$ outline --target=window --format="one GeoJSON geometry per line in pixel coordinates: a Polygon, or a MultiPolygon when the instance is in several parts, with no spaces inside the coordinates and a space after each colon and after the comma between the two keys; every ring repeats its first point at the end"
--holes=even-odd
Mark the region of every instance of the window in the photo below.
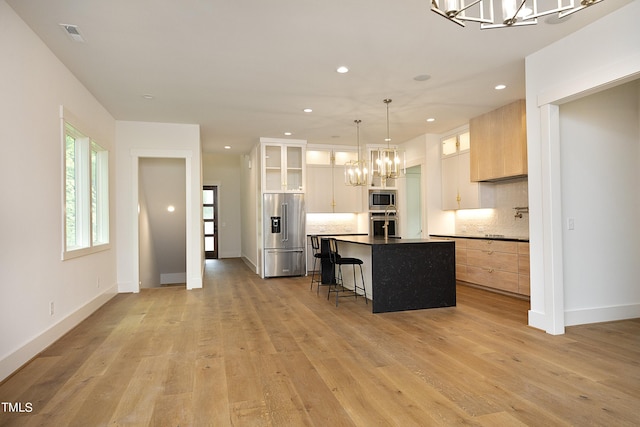
{"type": "Polygon", "coordinates": [[[109,242],[109,191],[108,152],[67,122],[63,122],[64,130],[64,147],[65,151],[64,162],[65,183],[64,216],[64,244],[63,259],[73,258],[100,250],[106,249],[109,242]]]}

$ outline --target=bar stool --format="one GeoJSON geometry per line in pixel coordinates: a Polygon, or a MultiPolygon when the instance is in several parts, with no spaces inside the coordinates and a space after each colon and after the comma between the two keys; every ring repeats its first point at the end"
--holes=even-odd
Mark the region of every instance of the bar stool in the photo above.
{"type": "Polygon", "coordinates": [[[329,249],[330,261],[332,265],[332,280],[329,287],[329,290],[327,299],[329,299],[332,291],[336,294],[336,308],[338,305],[338,300],[340,296],[354,296],[356,300],[358,295],[358,290],[362,290],[365,299],[365,303],[368,304],[362,267],[363,263],[361,259],[350,257],[341,257],[338,253],[338,248],[336,238],[329,238],[329,249]],[[352,265],[353,269],[353,281],[354,289],[352,290],[345,288],[344,285],[341,265],[352,265]],[[356,279],[355,266],[358,265],[360,269],[362,287],[358,286],[356,279]],[[338,276],[335,277],[336,266],[338,270],[338,276]]]}
{"type": "Polygon", "coordinates": [[[319,295],[319,290],[322,283],[322,274],[320,273],[318,279],[315,279],[315,275],[317,262],[319,260],[322,262],[323,259],[329,259],[330,255],[328,252],[321,252],[320,247],[319,240],[317,235],[312,235],[310,236],[313,252],[314,260],[311,280],[310,289],[311,291],[315,282],[317,285],[317,292],[319,295]]]}

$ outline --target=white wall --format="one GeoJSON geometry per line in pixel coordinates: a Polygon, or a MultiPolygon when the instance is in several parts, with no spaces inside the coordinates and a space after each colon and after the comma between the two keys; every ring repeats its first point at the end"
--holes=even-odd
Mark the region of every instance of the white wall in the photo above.
{"type": "Polygon", "coordinates": [[[421,206],[415,206],[415,201],[411,212],[417,212],[419,209],[422,213],[422,218],[408,218],[410,201],[407,198],[407,194],[410,194],[412,185],[414,189],[420,188],[421,194],[426,194],[427,190],[427,179],[424,172],[426,163],[425,148],[425,136],[422,135],[418,137],[405,142],[398,147],[405,152],[406,167],[420,166],[419,176],[412,177],[405,175],[401,176],[397,181],[397,186],[399,190],[398,199],[396,203],[398,209],[399,223],[399,233],[404,238],[420,238],[416,235],[410,236],[407,234],[410,229],[421,229],[424,237],[426,232],[427,216],[426,198],[423,196],[419,202],[421,206]],[[414,226],[409,226],[410,220],[414,226]],[[416,224],[418,220],[420,224],[416,224]]]}
{"type": "Polygon", "coordinates": [[[62,224],[63,176],[62,165],[63,151],[59,110],[60,104],[77,117],[80,130],[92,137],[110,152],[110,226],[112,244],[116,237],[114,188],[115,164],[115,120],[65,67],[4,1],[0,0],[0,179],[0,201],[0,225],[2,232],[0,240],[0,381],[6,377],[81,321],[116,293],[116,258],[113,244],[109,250],[61,262],[63,231],[62,224]],[[49,303],[54,301],[54,316],[49,315],[49,303]]]}
{"type": "Polygon", "coordinates": [[[433,134],[427,134],[425,139],[426,155],[426,171],[422,171],[427,183],[426,190],[427,234],[451,234],[455,233],[455,215],[454,211],[445,211],[441,210],[442,204],[441,179],[441,156],[440,151],[441,135],[433,134]]]}
{"type": "MultiPolygon", "coordinates": [[[[526,92],[529,186],[531,269],[531,309],[529,313],[529,324],[553,334],[563,333],[565,325],[565,307],[573,305],[572,295],[565,295],[564,288],[563,236],[564,224],[563,210],[573,206],[563,206],[563,196],[561,189],[563,165],[560,150],[560,117],[558,105],[623,81],[634,78],[640,73],[640,31],[637,23],[640,18],[640,2],[636,1],[526,58],[526,92]]],[[[630,242],[620,236],[619,245],[610,249],[620,251],[639,242],[630,242]]],[[[615,170],[608,170],[601,173],[615,173],[615,170]]]]}
{"type": "Polygon", "coordinates": [[[242,241],[242,256],[246,263],[253,267],[254,271],[259,274],[261,266],[258,254],[258,240],[261,235],[258,225],[259,218],[258,211],[260,193],[259,182],[260,173],[258,160],[259,150],[256,145],[250,153],[242,158],[241,175],[241,205],[242,241]]]}
{"type": "Polygon", "coordinates": [[[160,268],[158,264],[158,259],[155,253],[155,244],[151,224],[149,218],[149,210],[147,205],[145,193],[140,191],[139,202],[140,209],[139,220],[139,279],[141,288],[156,287],[160,285],[160,268]]]}
{"type": "Polygon", "coordinates": [[[572,217],[575,226],[573,230],[563,229],[564,290],[565,296],[565,325],[640,316],[640,228],[638,224],[640,213],[640,132],[639,111],[640,83],[634,81],[560,106],[560,145],[562,193],[562,217],[565,222],[572,217]]]}
{"type": "Polygon", "coordinates": [[[241,170],[243,157],[236,155],[203,153],[203,185],[218,185],[218,258],[240,257],[242,248],[241,241],[241,170]]]}
{"type": "Polygon", "coordinates": [[[199,125],[116,121],[117,161],[116,201],[117,207],[117,266],[118,288],[120,292],[139,292],[138,203],[138,168],[139,158],[184,158],[186,170],[187,272],[187,289],[201,288],[204,264],[202,217],[202,206],[201,151],[199,129],[199,125]]]}

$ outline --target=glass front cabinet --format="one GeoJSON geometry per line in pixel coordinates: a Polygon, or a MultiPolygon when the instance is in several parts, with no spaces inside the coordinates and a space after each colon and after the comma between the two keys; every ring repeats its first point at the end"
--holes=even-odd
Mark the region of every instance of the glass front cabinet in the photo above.
{"type": "Polygon", "coordinates": [[[306,177],[305,174],[305,153],[306,141],[300,140],[282,140],[266,138],[261,138],[262,182],[262,188],[263,192],[283,192],[300,193],[305,191],[304,185],[306,177]]]}

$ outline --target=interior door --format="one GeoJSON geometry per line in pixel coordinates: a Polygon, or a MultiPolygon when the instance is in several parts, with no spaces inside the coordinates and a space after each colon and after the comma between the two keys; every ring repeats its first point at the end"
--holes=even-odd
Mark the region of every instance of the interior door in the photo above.
{"type": "Polygon", "coordinates": [[[218,199],[217,194],[217,186],[203,186],[203,218],[205,258],[208,259],[218,259],[218,220],[217,222],[218,214],[217,204],[218,199]]]}

